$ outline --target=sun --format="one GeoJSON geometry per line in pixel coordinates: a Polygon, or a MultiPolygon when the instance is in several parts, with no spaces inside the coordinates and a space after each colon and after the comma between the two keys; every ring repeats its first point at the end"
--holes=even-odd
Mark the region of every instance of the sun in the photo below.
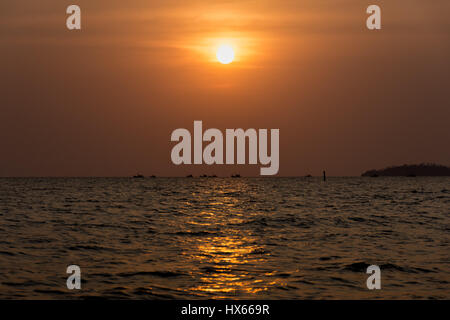
{"type": "Polygon", "coordinates": [[[233,48],[229,45],[222,45],[217,49],[216,56],[218,61],[223,64],[229,64],[232,62],[233,62],[235,55],[233,48]]]}

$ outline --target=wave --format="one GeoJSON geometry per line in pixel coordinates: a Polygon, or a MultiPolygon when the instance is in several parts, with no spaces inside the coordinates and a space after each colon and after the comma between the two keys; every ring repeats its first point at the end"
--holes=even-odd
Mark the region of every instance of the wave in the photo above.
{"type": "Polygon", "coordinates": [[[126,278],[130,277],[143,276],[152,276],[164,278],[178,277],[183,275],[185,274],[176,272],[168,271],[140,271],[138,272],[129,272],[121,273],[117,274],[117,276],[122,277],[126,277],[126,278]]]}

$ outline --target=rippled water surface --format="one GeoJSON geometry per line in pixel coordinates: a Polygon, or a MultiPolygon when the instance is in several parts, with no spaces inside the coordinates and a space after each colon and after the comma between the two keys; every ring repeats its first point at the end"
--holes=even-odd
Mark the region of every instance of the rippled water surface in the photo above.
{"type": "Polygon", "coordinates": [[[330,178],[326,183],[317,178],[165,178],[147,179],[109,178],[49,179],[2,178],[0,184],[0,298],[57,299],[94,297],[146,299],[194,299],[217,298],[255,299],[420,298],[450,299],[450,178],[330,178]],[[70,292],[66,287],[66,267],[73,264],[80,265],[82,272],[82,290],[70,292]],[[366,286],[366,267],[372,264],[380,265],[382,274],[382,290],[369,291],[366,286]]]}

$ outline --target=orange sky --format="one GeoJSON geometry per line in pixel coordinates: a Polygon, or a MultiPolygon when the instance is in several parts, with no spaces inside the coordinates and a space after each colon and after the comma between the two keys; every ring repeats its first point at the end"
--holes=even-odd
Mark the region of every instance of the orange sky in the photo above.
{"type": "Polygon", "coordinates": [[[280,128],[280,176],[318,174],[325,168],[330,175],[358,175],[365,170],[395,164],[426,162],[450,163],[449,95],[450,71],[450,2],[446,0],[423,1],[415,0],[361,2],[357,0],[300,0],[296,1],[266,0],[253,1],[211,0],[140,0],[120,1],[2,0],[0,4],[0,176],[128,176],[138,172],[167,176],[206,173],[224,175],[237,172],[248,175],[259,175],[259,166],[174,166],[170,159],[170,133],[177,128],[192,128],[194,120],[202,120],[204,128],[280,128]],[[214,48],[223,39],[233,42],[237,61],[225,66],[215,61],[214,48]],[[65,26],[66,7],[76,3],[82,8],[82,31],[68,31],[65,26]],[[382,9],[382,31],[370,31],[365,28],[367,4],[379,4],[382,9]]]}

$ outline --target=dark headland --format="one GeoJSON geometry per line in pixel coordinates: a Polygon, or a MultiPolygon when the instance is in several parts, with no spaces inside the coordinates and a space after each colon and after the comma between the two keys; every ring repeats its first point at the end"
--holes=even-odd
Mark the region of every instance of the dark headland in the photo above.
{"type": "Polygon", "coordinates": [[[392,176],[414,177],[419,176],[450,176],[450,167],[445,166],[436,164],[429,164],[407,165],[406,164],[401,166],[393,166],[378,170],[370,170],[363,173],[362,176],[367,177],[392,176]]]}

